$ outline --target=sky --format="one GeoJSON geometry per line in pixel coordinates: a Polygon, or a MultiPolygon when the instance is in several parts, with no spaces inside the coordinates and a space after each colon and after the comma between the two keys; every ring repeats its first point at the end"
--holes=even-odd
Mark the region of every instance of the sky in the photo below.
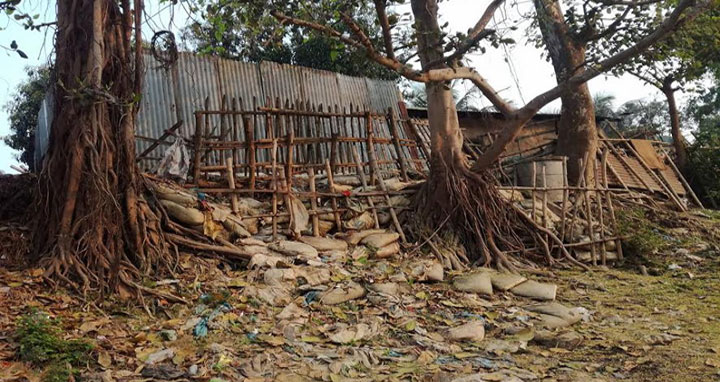
{"type": "MultiPolygon", "coordinates": [[[[470,56],[471,63],[493,86],[504,97],[520,105],[556,85],[551,64],[542,57],[542,51],[528,43],[524,32],[521,27],[514,37],[517,43],[500,50],[490,50],[485,54],[474,54],[470,56]]],[[[26,78],[25,67],[47,64],[52,58],[53,30],[46,32],[28,31],[15,21],[3,16],[0,20],[0,137],[7,135],[10,131],[7,113],[4,106],[11,101],[16,87],[26,78]],[[28,56],[28,59],[22,59],[15,53],[1,47],[8,47],[14,39],[28,56]]],[[[634,77],[627,75],[621,77],[601,76],[590,81],[589,86],[592,94],[604,93],[615,96],[615,107],[631,100],[643,98],[657,98],[661,95],[655,88],[645,85],[634,77]]],[[[143,36],[147,42],[151,38],[154,30],[169,29],[177,34],[188,21],[188,15],[181,6],[160,5],[159,0],[146,0],[143,36]]],[[[467,31],[476,21],[490,0],[449,0],[440,3],[441,18],[457,31],[467,31]]],[[[40,15],[40,21],[55,20],[54,0],[25,0],[23,4],[27,13],[40,15]]],[[[20,165],[15,159],[16,153],[0,140],[0,172],[14,173],[10,165],[20,165]]],[[[512,18],[518,16],[518,9],[508,6],[499,14],[512,18]]],[[[559,102],[547,106],[546,110],[559,110],[559,102]]],[[[481,106],[490,106],[487,101],[481,106]]]]}

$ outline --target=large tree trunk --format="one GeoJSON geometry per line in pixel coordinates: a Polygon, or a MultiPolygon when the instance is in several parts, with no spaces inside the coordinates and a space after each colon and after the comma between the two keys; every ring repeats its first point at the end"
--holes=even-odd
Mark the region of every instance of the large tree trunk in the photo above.
{"type": "Polygon", "coordinates": [[[687,162],[687,150],[684,139],[680,130],[680,119],[675,98],[675,91],[672,87],[673,79],[666,79],[661,89],[664,95],[666,96],[671,125],[671,133],[673,141],[673,146],[675,150],[675,160],[678,168],[683,172],[686,170],[687,162]]]}
{"type": "MultiPolygon", "coordinates": [[[[48,279],[62,282],[85,292],[89,290],[130,292],[140,287],[133,281],[169,262],[169,255],[157,217],[138,194],[143,187],[135,164],[134,123],[136,112],[136,95],[140,88],[135,75],[141,68],[133,64],[133,54],[139,55],[141,39],[136,36],[135,53],[131,44],[133,14],[128,0],[122,0],[122,10],[114,0],[59,0],[57,11],[56,69],[58,80],[55,89],[55,115],[50,136],[50,144],[37,189],[38,212],[34,228],[34,258],[46,267],[48,279]]],[[[142,1],[135,0],[137,23],[142,1]]]]}
{"type": "MultiPolygon", "coordinates": [[[[428,240],[429,245],[447,268],[462,269],[466,263],[474,261],[482,265],[515,270],[521,264],[505,255],[503,251],[523,249],[524,245],[521,237],[533,237],[534,232],[512,206],[499,195],[495,180],[486,166],[477,172],[470,170],[468,161],[463,151],[463,139],[458,120],[457,111],[449,83],[438,81],[426,83],[428,116],[431,139],[430,177],[416,197],[416,207],[418,215],[415,220],[415,231],[420,238],[443,229],[442,239],[428,240]]],[[[439,64],[431,68],[429,63],[442,62],[443,52],[441,33],[437,18],[437,0],[412,0],[412,9],[415,17],[418,34],[418,54],[423,70],[447,68],[447,64],[439,64]]]]}
{"type": "MultiPolygon", "coordinates": [[[[568,156],[568,178],[570,184],[577,185],[584,176],[588,184],[594,184],[594,166],[598,141],[593,100],[586,82],[566,91],[561,97],[562,106],[558,130],[557,154],[568,156]],[[586,170],[581,174],[583,166],[586,170]]],[[[586,58],[584,42],[577,41],[565,23],[559,0],[535,0],[535,4],[540,30],[554,68],[558,84],[563,82],[584,68],[586,58]]]]}

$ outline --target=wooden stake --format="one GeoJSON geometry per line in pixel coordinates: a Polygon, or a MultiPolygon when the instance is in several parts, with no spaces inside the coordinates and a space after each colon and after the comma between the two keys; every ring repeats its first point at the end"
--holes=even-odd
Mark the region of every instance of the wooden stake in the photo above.
{"type": "MultiPolygon", "coordinates": [[[[357,150],[353,147],[353,156],[355,161],[357,165],[356,170],[357,168],[357,173],[360,178],[363,187],[363,191],[367,191],[368,186],[367,181],[362,163],[357,150]]],[[[378,217],[374,202],[372,197],[367,197],[367,201],[372,211],[373,216],[376,230],[380,228],[379,220],[378,217]]]]}
{"type": "Polygon", "coordinates": [[[392,139],[397,155],[397,159],[399,164],[402,177],[405,182],[409,181],[409,178],[407,170],[407,164],[405,158],[404,152],[400,144],[399,130],[397,124],[394,112],[392,108],[388,108],[388,114],[387,119],[389,123],[390,130],[392,139]]]}
{"type": "MultiPolygon", "coordinates": [[[[256,152],[253,119],[250,119],[248,115],[243,115],[243,124],[245,136],[247,144],[247,149],[246,153],[247,157],[248,165],[249,188],[254,191],[256,183],[256,152]]],[[[253,192],[249,196],[254,197],[253,192]]]]}
{"type": "MultiPolygon", "coordinates": [[[[342,231],[342,224],[338,210],[337,198],[333,195],[331,198],[331,203],[336,224],[338,228],[338,231],[342,231]]],[[[325,163],[327,175],[328,185],[331,191],[334,192],[334,184],[332,170],[329,160],[325,159],[325,163]]]]}
{"type": "Polygon", "coordinates": [[[278,189],[277,184],[277,139],[273,139],[272,154],[272,165],[271,169],[272,173],[272,213],[273,217],[272,222],[272,230],[273,240],[277,240],[277,193],[278,189]]]}
{"type": "MultiPolygon", "coordinates": [[[[234,190],[236,189],[234,173],[233,158],[228,156],[226,159],[226,165],[227,169],[226,174],[230,190],[234,190]]],[[[237,194],[233,193],[231,196],[231,206],[233,213],[238,213],[239,209],[238,204],[238,199],[237,194]]]]}
{"type": "MultiPolygon", "coordinates": [[[[310,199],[310,202],[312,210],[316,211],[318,207],[316,193],[315,172],[313,168],[309,166],[308,170],[309,184],[310,192],[313,194],[310,199]]],[[[313,236],[320,237],[319,230],[319,218],[316,213],[312,215],[312,220],[313,236]]]]}

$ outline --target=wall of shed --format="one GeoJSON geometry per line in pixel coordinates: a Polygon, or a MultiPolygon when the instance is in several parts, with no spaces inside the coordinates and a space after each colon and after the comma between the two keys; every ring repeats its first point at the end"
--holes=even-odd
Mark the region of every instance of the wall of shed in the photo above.
{"type": "MultiPolygon", "coordinates": [[[[249,63],[181,52],[175,66],[165,69],[149,54],[144,55],[145,72],[141,104],[136,124],[137,148],[138,155],[147,148],[169,128],[182,120],[183,124],[177,131],[178,135],[189,139],[194,133],[194,111],[203,109],[220,110],[223,106],[229,110],[235,100],[239,109],[252,110],[265,105],[267,99],[307,103],[321,105],[325,110],[329,108],[370,110],[377,112],[385,112],[390,108],[398,113],[398,103],[402,98],[394,82],[354,77],[326,71],[271,62],[249,63]]],[[[36,160],[40,161],[47,149],[51,119],[45,111],[50,110],[51,100],[46,99],[39,122],[36,144],[36,160]]],[[[148,159],[140,165],[145,168],[152,168],[170,143],[161,145],[148,154],[148,159]]],[[[220,118],[216,117],[211,125],[220,125],[220,118]]]]}

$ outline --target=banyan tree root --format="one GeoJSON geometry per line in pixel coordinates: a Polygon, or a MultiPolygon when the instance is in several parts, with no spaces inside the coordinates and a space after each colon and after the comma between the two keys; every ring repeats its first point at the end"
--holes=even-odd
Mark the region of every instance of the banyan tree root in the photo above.
{"type": "Polygon", "coordinates": [[[46,269],[45,276],[52,284],[64,284],[84,293],[95,291],[101,295],[116,292],[129,297],[145,293],[139,285],[142,278],[170,273],[177,262],[177,253],[164,237],[158,205],[146,203],[144,198],[149,192],[135,164],[134,122],[137,111],[136,95],[140,93],[141,59],[140,13],[142,9],[142,0],[135,0],[131,10],[130,1],[94,0],[81,0],[74,2],[58,2],[54,100],[55,110],[48,151],[35,194],[36,210],[33,237],[33,259],[46,269]],[[131,36],[133,29],[137,32],[133,46],[131,36]]]}
{"type": "MultiPolygon", "coordinates": [[[[477,173],[473,172],[464,165],[445,166],[442,171],[435,171],[416,195],[412,230],[415,238],[427,244],[433,254],[449,269],[461,270],[471,263],[513,272],[521,271],[537,271],[537,265],[542,262],[552,265],[558,262],[551,254],[546,238],[548,234],[507,200],[501,196],[496,186],[496,181],[489,172],[477,173]],[[544,249],[541,253],[526,250],[529,244],[544,249]]],[[[567,259],[575,264],[580,264],[571,257],[559,242],[553,244],[559,244],[567,259]]]]}

